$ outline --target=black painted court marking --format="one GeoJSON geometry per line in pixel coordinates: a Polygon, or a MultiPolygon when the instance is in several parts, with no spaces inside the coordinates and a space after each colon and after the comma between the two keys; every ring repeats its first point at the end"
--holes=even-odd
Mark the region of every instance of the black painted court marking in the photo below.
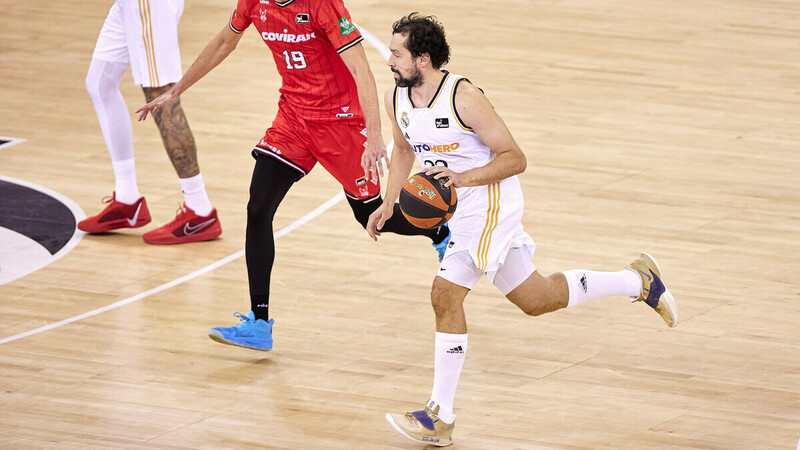
{"type": "Polygon", "coordinates": [[[83,210],[71,200],[61,194],[41,186],[18,179],[0,176],[0,285],[10,282],[42,268],[59,259],[73,249],[85,234],[76,229],[76,222],[86,217],[83,210]]]}
{"type": "Polygon", "coordinates": [[[2,149],[25,141],[25,139],[19,138],[0,136],[0,149],[2,149]]]}

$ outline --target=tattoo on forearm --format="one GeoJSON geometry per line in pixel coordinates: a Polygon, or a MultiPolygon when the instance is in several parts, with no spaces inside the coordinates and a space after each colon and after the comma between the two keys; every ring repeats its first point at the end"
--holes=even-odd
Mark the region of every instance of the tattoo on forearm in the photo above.
{"type": "MultiPolygon", "coordinates": [[[[161,135],[163,143],[172,164],[180,178],[188,178],[199,174],[199,166],[197,158],[196,143],[179,100],[162,108],[153,114],[156,123],[161,135]]],[[[174,84],[156,88],[142,88],[148,103],[170,89],[174,84]]]]}

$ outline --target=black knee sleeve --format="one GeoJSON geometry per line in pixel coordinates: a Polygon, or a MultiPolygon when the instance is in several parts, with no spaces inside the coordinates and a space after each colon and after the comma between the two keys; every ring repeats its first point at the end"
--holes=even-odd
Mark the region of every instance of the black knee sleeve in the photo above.
{"type": "MultiPolygon", "coordinates": [[[[393,215],[384,225],[379,231],[411,236],[416,235],[427,236],[435,243],[441,242],[449,231],[444,227],[440,227],[429,229],[422,229],[414,226],[407,220],[400,209],[399,204],[395,202],[393,215]]],[[[357,221],[365,228],[369,217],[382,203],[380,196],[365,200],[357,200],[350,197],[346,196],[352,210],[357,221]]]]}
{"type": "Polygon", "coordinates": [[[368,221],[370,215],[381,205],[382,201],[380,195],[364,200],[359,200],[351,198],[349,195],[346,195],[347,200],[357,221],[365,228],[366,228],[368,221]]]}

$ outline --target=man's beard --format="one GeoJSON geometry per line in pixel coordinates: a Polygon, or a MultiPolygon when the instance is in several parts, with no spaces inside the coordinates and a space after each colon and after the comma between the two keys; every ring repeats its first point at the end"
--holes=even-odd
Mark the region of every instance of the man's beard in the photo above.
{"type": "Polygon", "coordinates": [[[413,67],[410,76],[407,78],[403,77],[397,70],[391,69],[394,73],[398,74],[399,78],[395,79],[396,86],[405,88],[418,86],[422,84],[422,76],[421,72],[417,67],[413,67]]]}

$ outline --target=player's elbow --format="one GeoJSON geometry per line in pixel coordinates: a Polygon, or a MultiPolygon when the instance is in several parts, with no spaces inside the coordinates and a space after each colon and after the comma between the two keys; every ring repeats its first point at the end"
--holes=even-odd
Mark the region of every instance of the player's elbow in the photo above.
{"type": "Polygon", "coordinates": [[[515,159],[514,168],[514,173],[515,175],[523,173],[527,167],[527,159],[524,153],[520,151],[515,159]]]}

